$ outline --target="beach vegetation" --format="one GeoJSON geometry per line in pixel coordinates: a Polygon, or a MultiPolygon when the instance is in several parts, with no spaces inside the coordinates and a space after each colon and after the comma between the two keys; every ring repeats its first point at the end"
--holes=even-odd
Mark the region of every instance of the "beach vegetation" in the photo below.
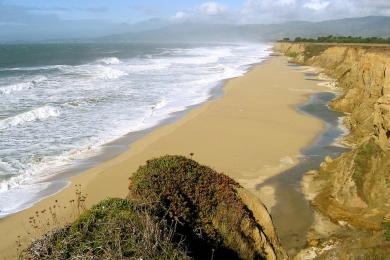
{"type": "Polygon", "coordinates": [[[317,56],[324,52],[325,50],[329,48],[329,46],[323,45],[308,45],[305,47],[304,54],[304,61],[306,61],[311,58],[315,56],[317,56]]]}
{"type": "Polygon", "coordinates": [[[236,189],[240,187],[238,183],[226,176],[183,156],[165,156],[147,161],[146,165],[140,167],[138,171],[131,178],[131,197],[140,199],[145,203],[154,205],[153,209],[156,215],[165,219],[170,223],[176,220],[178,232],[185,235],[190,251],[195,253],[197,258],[225,257],[234,258],[239,256],[250,259],[262,257],[254,248],[254,243],[249,236],[243,237],[242,225],[246,225],[248,230],[252,233],[258,223],[251,217],[252,213],[241,200],[236,189]]]}
{"type": "Polygon", "coordinates": [[[364,37],[358,36],[360,37],[348,36],[339,36],[330,35],[326,36],[322,36],[315,38],[310,38],[296,37],[293,41],[288,38],[284,38],[278,42],[286,42],[307,43],[362,43],[371,44],[369,43],[376,44],[390,44],[390,38],[372,37],[364,37]]]}
{"type": "Polygon", "coordinates": [[[388,221],[389,222],[384,222],[385,234],[384,232],[386,240],[390,242],[390,222],[388,221]]]}
{"type": "Polygon", "coordinates": [[[285,54],[288,55],[286,56],[293,58],[294,59],[298,57],[299,55],[299,53],[297,52],[289,52],[285,54]]]}
{"type": "MultiPolygon", "coordinates": [[[[121,259],[125,258],[136,259],[260,259],[266,258],[265,249],[270,241],[264,239],[263,227],[258,223],[256,217],[261,211],[252,212],[244,202],[242,190],[239,184],[227,176],[184,156],[172,156],[168,155],[148,161],[135,172],[130,179],[129,196],[125,199],[107,199],[84,211],[71,223],[48,232],[44,236],[34,240],[27,248],[20,253],[21,259],[121,259]]],[[[245,201],[250,200],[250,195],[246,194],[245,201]]],[[[281,250],[275,253],[283,255],[281,250]]]]}
{"type": "MultiPolygon", "coordinates": [[[[74,184],[74,193],[75,197],[71,199],[67,202],[60,201],[55,199],[52,204],[45,208],[36,211],[28,218],[28,222],[25,226],[25,230],[27,234],[27,241],[34,241],[41,237],[43,233],[44,234],[49,234],[53,230],[59,227],[69,223],[73,220],[77,219],[86,209],[86,204],[87,194],[83,192],[81,184],[74,184]],[[67,212],[67,215],[62,213],[67,212]]],[[[22,233],[17,237],[16,244],[16,249],[18,256],[25,246],[26,239],[22,239],[22,233]]]]}
{"type": "Polygon", "coordinates": [[[137,206],[128,200],[124,199],[107,199],[94,206],[89,210],[85,211],[76,221],[62,228],[47,234],[42,238],[33,242],[28,248],[21,253],[20,259],[121,259],[126,258],[139,259],[143,258],[148,259],[188,259],[185,247],[182,241],[173,242],[175,231],[174,226],[167,225],[165,221],[157,219],[149,213],[146,207],[137,206]]]}
{"type": "Polygon", "coordinates": [[[354,171],[352,177],[357,187],[358,193],[361,198],[365,198],[363,191],[363,186],[365,182],[365,177],[372,168],[372,160],[381,156],[381,149],[375,142],[372,138],[357,148],[356,154],[354,158],[354,162],[355,166],[354,171]]]}

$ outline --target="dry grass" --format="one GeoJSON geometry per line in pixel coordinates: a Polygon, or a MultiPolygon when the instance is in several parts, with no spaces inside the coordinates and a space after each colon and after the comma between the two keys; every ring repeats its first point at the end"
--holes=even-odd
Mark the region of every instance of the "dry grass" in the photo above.
{"type": "MultiPolygon", "coordinates": [[[[165,156],[149,161],[136,172],[131,179],[129,199],[107,199],[85,211],[85,201],[87,196],[83,194],[79,186],[76,190],[76,199],[69,202],[76,219],[73,223],[46,233],[44,237],[34,240],[26,250],[21,250],[20,259],[185,259],[189,258],[202,259],[264,259],[272,250],[263,232],[264,227],[260,226],[250,209],[245,204],[236,190],[241,187],[232,179],[192,160],[181,156],[165,156]]],[[[48,227],[59,223],[57,210],[61,205],[55,205],[47,211],[49,222],[48,227]]],[[[30,219],[33,229],[39,229],[43,227],[47,218],[39,213],[30,219]]]]}
{"type": "Polygon", "coordinates": [[[86,209],[86,204],[87,194],[83,193],[81,185],[75,185],[75,198],[66,202],[62,202],[55,200],[53,204],[47,208],[37,211],[33,215],[28,218],[28,223],[25,229],[25,234],[23,234],[23,241],[22,236],[18,236],[16,243],[17,256],[21,253],[25,247],[24,243],[30,244],[34,241],[38,240],[43,234],[50,234],[59,227],[67,224],[78,218],[86,209]],[[62,214],[66,211],[70,211],[70,216],[67,214],[62,214]]]}
{"type": "Polygon", "coordinates": [[[175,234],[175,226],[168,225],[165,221],[157,219],[149,214],[147,207],[136,206],[128,200],[118,199],[108,199],[96,205],[89,210],[85,211],[75,222],[63,228],[59,229],[47,234],[42,238],[33,242],[29,248],[23,251],[20,255],[20,259],[142,259],[187,259],[186,251],[182,240],[172,241],[178,237],[175,234]]]}

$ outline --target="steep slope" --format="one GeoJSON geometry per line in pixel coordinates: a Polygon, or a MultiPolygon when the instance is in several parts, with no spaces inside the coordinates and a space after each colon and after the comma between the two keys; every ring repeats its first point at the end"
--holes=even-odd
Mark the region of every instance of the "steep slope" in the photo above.
{"type": "MultiPolygon", "coordinates": [[[[350,131],[350,135],[345,138],[345,142],[351,147],[350,151],[333,160],[329,159],[322,164],[312,186],[317,185],[321,187],[312,202],[316,209],[328,216],[333,222],[342,224],[360,230],[379,232],[382,236],[373,236],[365,241],[376,238],[376,242],[367,247],[367,251],[377,248],[382,248],[376,251],[379,255],[390,250],[389,244],[385,242],[385,233],[390,219],[390,80],[390,46],[375,46],[339,45],[278,43],[276,49],[291,57],[293,61],[298,63],[322,68],[324,73],[337,81],[337,86],[343,93],[330,104],[333,109],[347,113],[344,123],[350,131]]],[[[359,256],[364,256],[364,250],[361,250],[359,256]]]]}

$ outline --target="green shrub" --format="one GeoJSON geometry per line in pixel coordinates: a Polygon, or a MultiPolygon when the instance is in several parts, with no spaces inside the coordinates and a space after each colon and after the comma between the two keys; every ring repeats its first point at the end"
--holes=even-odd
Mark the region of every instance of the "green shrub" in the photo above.
{"type": "Polygon", "coordinates": [[[378,158],[381,153],[381,148],[377,145],[373,139],[371,139],[360,146],[357,150],[356,155],[354,159],[355,168],[352,177],[357,186],[358,192],[360,197],[364,199],[365,198],[363,190],[363,186],[365,181],[365,175],[370,171],[373,158],[378,158]]]}
{"type": "MultiPolygon", "coordinates": [[[[385,44],[389,44],[390,42],[390,38],[370,37],[365,37],[367,38],[362,37],[344,36],[336,36],[331,35],[327,36],[318,37],[315,39],[311,38],[307,38],[297,37],[295,38],[294,42],[301,42],[320,43],[366,43],[385,44]]],[[[279,42],[287,42],[284,39],[279,42]]]]}
{"type": "Polygon", "coordinates": [[[385,232],[385,236],[386,240],[390,242],[390,222],[385,222],[384,224],[385,232]]]}
{"type": "Polygon", "coordinates": [[[329,48],[329,46],[323,45],[319,45],[307,44],[305,47],[304,56],[304,60],[306,61],[311,58],[319,55],[327,49],[329,48]]]}
{"type": "Polygon", "coordinates": [[[266,243],[261,236],[262,228],[257,222],[253,214],[243,202],[238,194],[237,188],[241,188],[234,180],[192,160],[181,156],[164,156],[157,159],[150,160],[135,173],[131,179],[129,199],[106,199],[85,212],[73,223],[65,227],[46,234],[43,238],[33,242],[20,256],[24,259],[151,259],[186,259],[190,258],[199,259],[261,259],[266,257],[262,245],[266,243]]]}
{"type": "Polygon", "coordinates": [[[131,258],[138,259],[142,258],[151,259],[188,259],[185,249],[182,244],[173,242],[174,229],[165,222],[161,221],[150,215],[147,209],[136,206],[128,200],[118,199],[107,199],[88,210],[84,213],[72,224],[46,235],[43,238],[32,243],[32,245],[21,254],[21,258],[26,259],[108,259],[116,259],[131,258]]]}
{"type": "Polygon", "coordinates": [[[248,233],[253,232],[257,224],[252,217],[252,213],[239,198],[236,189],[240,186],[232,179],[192,160],[181,156],[164,156],[157,159],[147,161],[146,166],[141,166],[131,179],[130,188],[132,192],[131,196],[149,204],[154,204],[154,211],[158,216],[163,217],[169,221],[176,221],[181,224],[178,227],[178,231],[186,236],[187,242],[190,246],[188,250],[194,253],[194,257],[205,259],[210,258],[213,252],[214,257],[224,258],[229,257],[237,257],[236,252],[243,258],[261,258],[255,248],[254,243],[248,235],[243,235],[242,226],[248,226],[248,233]]]}
{"type": "Polygon", "coordinates": [[[289,52],[288,51],[287,56],[293,58],[294,59],[300,54],[297,52],[289,52]]]}

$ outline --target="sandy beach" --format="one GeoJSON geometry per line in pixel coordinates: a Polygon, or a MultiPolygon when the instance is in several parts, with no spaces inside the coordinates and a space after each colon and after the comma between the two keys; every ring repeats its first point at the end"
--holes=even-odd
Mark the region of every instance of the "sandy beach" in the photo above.
{"type": "MultiPolygon", "coordinates": [[[[325,90],[325,87],[318,86],[316,81],[305,80],[305,74],[288,66],[287,58],[275,55],[261,64],[257,65],[244,76],[226,81],[223,91],[223,97],[210,101],[191,111],[175,122],[156,129],[143,138],[131,144],[129,150],[112,159],[73,178],[69,187],[54,195],[41,201],[28,209],[0,220],[0,256],[5,259],[14,256],[16,251],[16,241],[20,235],[23,243],[32,238],[26,233],[31,231],[28,221],[29,217],[57,203],[67,205],[75,196],[75,185],[81,185],[84,194],[87,194],[87,207],[107,197],[125,197],[128,192],[128,179],[134,171],[148,159],[167,154],[178,154],[188,156],[192,152],[194,159],[228,175],[256,194],[270,210],[277,199],[271,186],[266,185],[256,190],[258,184],[294,166],[298,161],[301,149],[311,143],[324,127],[321,121],[303,114],[296,109],[297,105],[306,101],[310,94],[325,90]]],[[[60,222],[71,219],[72,210],[68,207],[59,211],[60,222]]]]}

